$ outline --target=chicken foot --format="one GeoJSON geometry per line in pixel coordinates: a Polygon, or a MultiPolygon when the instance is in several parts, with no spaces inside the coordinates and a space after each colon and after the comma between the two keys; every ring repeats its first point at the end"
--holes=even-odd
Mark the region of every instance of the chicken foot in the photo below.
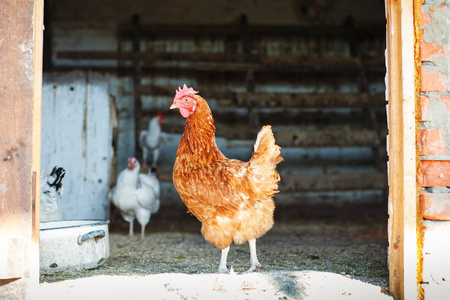
{"type": "MultiPolygon", "coordinates": [[[[258,260],[257,256],[256,247],[256,239],[252,239],[247,242],[249,242],[250,254],[250,261],[251,265],[249,269],[245,272],[243,274],[254,272],[260,269],[261,265],[258,260]]],[[[221,259],[218,270],[218,273],[226,274],[230,273],[227,268],[227,259],[228,253],[230,249],[230,246],[229,246],[222,250],[221,257],[221,259]]]]}

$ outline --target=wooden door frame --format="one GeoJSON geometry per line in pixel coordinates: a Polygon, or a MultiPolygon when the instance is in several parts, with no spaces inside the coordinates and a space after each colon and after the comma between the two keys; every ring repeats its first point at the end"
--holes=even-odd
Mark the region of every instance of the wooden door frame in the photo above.
{"type": "Polygon", "coordinates": [[[0,261],[0,294],[9,299],[25,299],[39,283],[39,195],[41,115],[42,82],[43,0],[0,1],[0,105],[4,114],[0,117],[0,240],[2,251],[0,261]]]}
{"type": "MultiPolygon", "coordinates": [[[[416,137],[415,104],[418,95],[416,77],[417,71],[415,62],[414,1],[401,0],[397,1],[386,0],[387,34],[387,75],[388,122],[389,126],[388,147],[389,161],[388,165],[389,189],[389,262],[390,290],[396,299],[417,299],[420,294],[418,281],[417,216],[416,163],[416,137]]],[[[39,192],[40,148],[40,123],[42,80],[42,46],[43,0],[26,1],[22,0],[22,5],[34,12],[28,24],[33,32],[33,41],[24,41],[33,43],[33,79],[25,82],[32,85],[33,96],[27,104],[32,111],[32,128],[24,128],[20,133],[25,139],[31,135],[29,149],[32,159],[22,162],[19,167],[29,170],[29,180],[22,179],[17,188],[30,190],[28,202],[31,210],[27,215],[30,226],[25,232],[29,237],[30,245],[26,252],[26,276],[17,281],[23,286],[22,280],[26,281],[26,289],[39,283],[39,192]]],[[[29,69],[24,70],[23,60],[11,57],[7,65],[16,72],[26,73],[29,69]]],[[[18,11],[8,11],[13,25],[18,17],[18,11]]],[[[7,39],[18,32],[12,30],[3,32],[7,39]]],[[[14,177],[15,173],[9,170],[10,176],[14,177]]],[[[8,134],[4,131],[0,128],[1,134],[8,134]]],[[[5,71],[5,64],[1,67],[5,71]]],[[[15,99],[6,99],[7,102],[15,99]]],[[[18,115],[19,119],[24,116],[18,115]]]]}
{"type": "Polygon", "coordinates": [[[386,94],[388,102],[387,110],[389,135],[387,148],[389,157],[388,166],[389,196],[389,222],[388,227],[389,249],[389,279],[390,291],[395,299],[419,299],[421,294],[418,281],[420,268],[417,243],[418,239],[418,218],[416,172],[417,161],[416,148],[416,103],[419,95],[418,90],[419,85],[416,58],[416,34],[415,30],[418,20],[414,18],[415,13],[419,14],[420,5],[419,1],[405,0],[392,1],[386,0],[387,36],[387,45],[386,64],[387,68],[386,81],[386,94]]]}

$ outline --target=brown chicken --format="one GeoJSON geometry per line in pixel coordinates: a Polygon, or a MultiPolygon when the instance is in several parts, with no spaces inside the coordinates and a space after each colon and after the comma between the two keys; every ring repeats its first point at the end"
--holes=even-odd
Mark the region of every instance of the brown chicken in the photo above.
{"type": "Polygon", "coordinates": [[[251,266],[247,272],[257,271],[261,266],[257,258],[256,249],[256,239],[264,235],[273,225],[274,202],[272,198],[278,191],[279,174],[275,170],[277,164],[283,160],[280,154],[280,148],[276,143],[270,126],[264,126],[258,134],[254,147],[254,152],[250,161],[246,162],[225,157],[216,145],[215,136],[215,126],[211,111],[206,101],[193,90],[185,86],[178,88],[171,109],[178,108],[181,114],[186,120],[184,133],[178,146],[173,173],[173,182],[181,198],[189,210],[202,224],[201,232],[206,240],[222,250],[221,262],[218,269],[219,273],[228,273],[227,264],[227,257],[231,243],[241,244],[249,241],[251,266]]]}

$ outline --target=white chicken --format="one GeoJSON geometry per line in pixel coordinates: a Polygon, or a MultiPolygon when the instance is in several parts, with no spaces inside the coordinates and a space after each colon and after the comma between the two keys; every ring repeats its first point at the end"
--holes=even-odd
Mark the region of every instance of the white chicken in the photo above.
{"type": "Polygon", "coordinates": [[[141,131],[139,137],[139,144],[142,150],[143,160],[143,164],[147,165],[151,154],[151,166],[153,170],[155,170],[157,161],[159,156],[159,151],[165,143],[164,134],[161,129],[162,124],[164,120],[164,116],[159,113],[149,121],[147,130],[141,131]]]}
{"type": "Polygon", "coordinates": [[[151,214],[155,213],[159,210],[160,202],[160,187],[159,182],[154,173],[144,174],[140,174],[140,164],[134,157],[130,157],[128,161],[128,166],[125,170],[121,171],[118,177],[116,186],[111,189],[108,195],[109,199],[120,211],[125,221],[129,223],[129,235],[133,237],[134,233],[133,227],[135,218],[141,226],[141,239],[145,238],[145,228],[150,220],[151,214]]]}
{"type": "Polygon", "coordinates": [[[65,175],[65,171],[63,168],[55,166],[50,174],[44,170],[41,172],[40,187],[40,221],[48,221],[61,220],[62,216],[58,208],[58,202],[62,199],[63,195],[63,190],[62,180],[65,175]]]}

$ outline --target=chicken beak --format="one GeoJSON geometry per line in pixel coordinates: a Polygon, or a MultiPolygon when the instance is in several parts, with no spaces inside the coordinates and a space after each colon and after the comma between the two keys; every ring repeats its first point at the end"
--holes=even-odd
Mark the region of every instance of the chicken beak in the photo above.
{"type": "Polygon", "coordinates": [[[172,106],[171,104],[170,109],[172,109],[179,108],[178,104],[174,103],[172,103],[172,106]]]}

